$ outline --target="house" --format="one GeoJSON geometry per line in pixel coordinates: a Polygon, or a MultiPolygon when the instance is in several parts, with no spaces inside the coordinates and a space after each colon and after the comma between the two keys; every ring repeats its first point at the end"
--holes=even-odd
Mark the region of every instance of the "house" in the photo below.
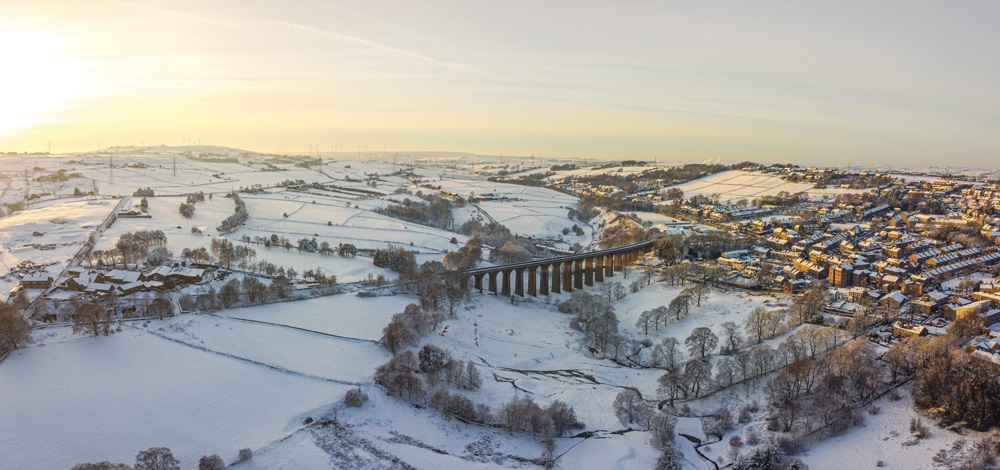
{"type": "Polygon", "coordinates": [[[50,286],[53,280],[51,277],[46,274],[31,274],[24,277],[21,282],[22,286],[26,289],[45,289],[50,286]]]}
{"type": "Polygon", "coordinates": [[[880,304],[888,308],[898,310],[907,299],[903,293],[899,291],[893,291],[879,299],[880,304]]]}
{"type": "Polygon", "coordinates": [[[115,293],[118,295],[127,295],[135,293],[140,291],[145,288],[145,284],[140,281],[135,281],[128,283],[119,285],[115,287],[115,293]]]}
{"type": "Polygon", "coordinates": [[[969,318],[979,314],[983,314],[989,310],[990,304],[989,300],[982,300],[978,301],[975,301],[954,309],[955,319],[963,318],[969,318]]]}
{"type": "Polygon", "coordinates": [[[893,325],[893,335],[900,337],[926,336],[928,332],[927,328],[922,325],[918,325],[913,323],[900,321],[896,321],[893,325]]]}
{"type": "Polygon", "coordinates": [[[849,301],[854,303],[861,302],[864,297],[866,293],[866,289],[860,286],[856,286],[851,288],[848,292],[847,296],[849,301]]]}
{"type": "Polygon", "coordinates": [[[885,275],[882,279],[881,286],[883,290],[888,291],[898,289],[901,287],[900,278],[895,275],[885,275]]]}
{"type": "Polygon", "coordinates": [[[98,275],[97,273],[89,271],[85,271],[77,275],[68,279],[65,283],[65,288],[78,291],[83,291],[92,283],[96,282],[98,275]]]}
{"type": "Polygon", "coordinates": [[[911,302],[910,304],[913,312],[929,317],[937,312],[938,307],[937,303],[933,301],[929,301],[922,298],[922,299],[911,302]]]}
{"type": "Polygon", "coordinates": [[[98,279],[99,282],[119,284],[128,284],[144,280],[141,272],[122,270],[112,270],[107,273],[100,275],[98,279]]]}
{"type": "Polygon", "coordinates": [[[113,284],[97,282],[93,282],[85,287],[84,291],[88,293],[109,294],[115,291],[115,287],[113,284]]]}
{"type": "Polygon", "coordinates": [[[787,293],[796,293],[802,290],[808,283],[808,281],[803,279],[787,279],[786,277],[780,285],[782,286],[782,290],[787,293]]]}
{"type": "Polygon", "coordinates": [[[166,281],[177,284],[184,283],[193,283],[201,281],[204,275],[205,270],[200,268],[176,267],[170,270],[166,277],[166,281]]]}
{"type": "Polygon", "coordinates": [[[167,276],[171,273],[171,268],[167,266],[160,266],[148,270],[143,273],[145,278],[148,280],[160,281],[161,282],[166,280],[167,276]]]}
{"type": "Polygon", "coordinates": [[[989,340],[978,343],[975,345],[976,349],[990,353],[995,354],[1000,354],[1000,341],[996,338],[994,338],[989,340]]]}

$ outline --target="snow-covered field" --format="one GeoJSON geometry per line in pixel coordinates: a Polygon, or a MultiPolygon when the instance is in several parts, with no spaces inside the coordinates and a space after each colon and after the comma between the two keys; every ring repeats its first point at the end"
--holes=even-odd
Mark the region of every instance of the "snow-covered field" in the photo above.
{"type": "MultiPolygon", "coordinates": [[[[75,336],[66,325],[35,330],[36,342],[0,361],[0,468],[69,468],[75,463],[107,460],[132,463],[137,452],[153,446],[170,447],[185,469],[195,468],[201,455],[216,453],[231,461],[239,448],[252,448],[255,459],[236,468],[531,468],[544,451],[537,437],[511,434],[496,428],[462,423],[387,396],[373,381],[374,370],[391,356],[378,342],[388,321],[417,299],[408,294],[369,298],[341,295],[120,324],[109,338],[75,336]],[[356,385],[369,395],[370,402],[357,410],[339,404],[345,392],[356,385]]],[[[220,221],[233,212],[233,201],[222,195],[240,187],[258,186],[264,189],[244,196],[251,220],[227,237],[233,241],[274,234],[296,243],[301,237],[377,249],[393,243],[421,251],[420,261],[438,259],[467,240],[462,235],[380,215],[372,210],[423,193],[446,192],[489,199],[454,210],[456,226],[472,218],[495,219],[521,235],[561,238],[563,245],[592,243],[595,228],[566,217],[576,198],[551,190],[490,182],[468,170],[497,171],[495,162],[470,164],[457,155],[409,157],[405,166],[384,157],[379,161],[334,161],[308,170],[269,156],[213,147],[120,149],[114,156],[114,185],[107,154],[40,158],[35,173],[48,174],[62,168],[83,173],[81,179],[37,185],[59,196],[71,196],[73,187],[128,196],[138,187],[153,187],[148,219],[120,219],[100,237],[97,249],[111,248],[122,233],[143,229],[162,229],[175,256],[185,248],[208,247],[220,221]],[[177,211],[185,192],[211,192],[215,197],[197,204],[194,217],[185,220],[177,211]],[[180,152],[239,158],[239,163],[187,159],[180,152]],[[583,236],[561,234],[576,223],[584,230],[583,236]],[[285,180],[325,184],[287,188],[285,180]],[[173,156],[178,156],[178,176],[172,176],[173,156]]],[[[647,400],[656,400],[660,370],[628,367],[594,356],[555,305],[570,294],[515,299],[472,293],[471,299],[416,345],[434,344],[479,367],[484,383],[478,391],[450,390],[497,410],[514,396],[528,395],[543,407],[558,399],[573,406],[589,437],[562,437],[554,441],[557,468],[652,468],[659,452],[648,444],[649,432],[627,431],[612,409],[613,398],[626,387],[635,387],[647,400]]],[[[24,259],[48,265],[53,277],[118,203],[118,198],[44,197],[25,210],[0,219],[0,261],[11,267],[24,259]],[[52,250],[26,246],[32,243],[52,245],[52,250]]],[[[882,460],[891,468],[930,468],[930,457],[956,439],[953,433],[933,428],[929,439],[907,446],[909,418],[915,415],[906,392],[900,402],[880,401],[881,412],[843,435],[815,444],[801,457],[813,468],[863,468],[882,460]]],[[[684,287],[654,283],[613,303],[622,335],[657,342],[671,336],[683,343],[695,328],[706,327],[719,335],[726,320],[741,324],[754,307],[785,308],[790,298],[713,289],[688,317],[646,334],[635,325],[642,312],[669,304],[684,287]]],[[[686,196],[717,193],[723,201],[805,191],[810,185],[793,185],[770,175],[732,171],[680,185],[686,196]]],[[[379,274],[395,277],[363,256],[352,259],[252,245],[260,259],[301,271],[318,268],[346,283],[379,274]]],[[[677,431],[704,440],[698,415],[721,405],[763,398],[762,388],[752,392],[729,391],[691,402],[692,415],[677,418],[677,431]]],[[[697,455],[691,442],[677,438],[687,468],[717,468],[697,455]]],[[[18,201],[19,180],[0,177],[0,203],[18,201]]],[[[701,450],[723,465],[730,461],[723,443],[701,450]]],[[[8,172],[20,169],[28,160],[12,159],[0,164],[8,172]]],[[[634,269],[627,279],[619,272],[607,280],[629,284],[639,275],[634,269]]],[[[670,225],[675,220],[644,212],[643,219],[670,225]]],[[[748,426],[763,427],[761,411],[748,426]]],[[[773,347],[785,336],[766,342],[773,347]]]]}
{"type": "Polygon", "coordinates": [[[8,273],[21,263],[27,261],[46,266],[45,272],[54,278],[58,276],[65,266],[76,254],[87,240],[90,233],[99,226],[116,206],[118,201],[114,199],[80,199],[54,203],[42,208],[29,209],[15,213],[5,218],[0,218],[0,262],[3,275],[0,279],[0,288],[5,292],[20,279],[8,273]]]}
{"type": "Polygon", "coordinates": [[[564,237],[568,244],[579,242],[585,245],[593,240],[590,227],[568,219],[567,214],[576,204],[576,198],[550,189],[468,179],[450,179],[433,182],[440,185],[442,190],[451,191],[467,198],[473,196],[487,196],[496,200],[487,200],[477,203],[478,208],[485,212],[496,221],[506,226],[515,234],[534,237],[561,236],[562,230],[577,224],[586,232],[582,237],[574,237],[572,233],[564,237]]]}
{"type": "MultiPolygon", "coordinates": [[[[922,416],[913,409],[910,387],[900,389],[900,400],[894,402],[884,397],[873,404],[881,410],[875,415],[865,414],[865,422],[862,427],[851,429],[845,433],[815,444],[800,457],[811,469],[824,470],[834,470],[846,468],[873,468],[880,466],[887,468],[928,469],[935,468],[932,459],[940,450],[950,448],[953,442],[962,438],[954,432],[938,428],[927,418],[922,416]],[[930,431],[930,437],[920,440],[914,439],[909,429],[912,418],[920,418],[930,431]],[[881,461],[883,465],[876,464],[881,461]]],[[[978,436],[968,435],[970,441],[978,436]]]]}
{"type": "Polygon", "coordinates": [[[720,202],[733,202],[743,199],[751,200],[763,196],[774,196],[783,191],[791,195],[807,191],[812,192],[813,185],[788,182],[777,176],[756,172],[751,172],[739,170],[730,170],[670,187],[681,189],[686,198],[697,195],[712,196],[717,194],[720,202]]]}
{"type": "MultiPolygon", "coordinates": [[[[140,329],[127,328],[107,338],[73,337],[12,353],[0,366],[0,451],[5,469],[68,468],[76,463],[108,460],[132,463],[137,451],[156,446],[170,447],[186,468],[193,468],[199,457],[211,452],[232,457],[239,448],[260,448],[300,428],[302,419],[322,413],[349,387],[339,384],[275,370],[215,354],[160,338],[140,329]]],[[[317,363],[334,360],[312,355],[317,363]]],[[[311,352],[303,348],[298,354],[306,357],[311,352]]]]}

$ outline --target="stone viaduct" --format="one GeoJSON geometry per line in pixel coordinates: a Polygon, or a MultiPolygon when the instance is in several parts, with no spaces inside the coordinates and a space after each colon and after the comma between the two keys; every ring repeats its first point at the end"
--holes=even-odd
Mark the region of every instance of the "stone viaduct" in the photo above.
{"type": "Polygon", "coordinates": [[[625,264],[631,264],[653,248],[654,239],[626,246],[604,250],[498,266],[478,268],[467,271],[474,279],[474,287],[480,291],[484,292],[484,279],[489,293],[502,295],[535,296],[553,293],[570,292],[574,289],[581,289],[585,286],[593,286],[594,282],[603,282],[605,277],[612,277],[616,271],[620,272],[625,264]]]}

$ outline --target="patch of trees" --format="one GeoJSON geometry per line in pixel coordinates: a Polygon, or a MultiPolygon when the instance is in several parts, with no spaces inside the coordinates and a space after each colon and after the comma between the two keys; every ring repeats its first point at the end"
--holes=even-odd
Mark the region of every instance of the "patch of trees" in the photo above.
{"type": "MultiPolygon", "coordinates": [[[[739,344],[739,337],[733,340],[724,325],[722,339],[710,331],[695,330],[685,341],[690,357],[686,362],[679,340],[668,336],[652,347],[648,359],[636,359],[644,365],[662,369],[666,372],[659,379],[658,394],[673,403],[677,400],[703,396],[707,393],[741,383],[747,394],[757,391],[759,379],[775,370],[789,365],[796,361],[814,357],[838,344],[846,335],[843,331],[831,328],[804,325],[777,348],[766,346],[755,346],[735,351],[733,344],[739,344]],[[732,355],[716,360],[714,376],[712,364],[705,359],[721,343],[725,351],[732,355]]],[[[734,322],[731,326],[737,329],[734,322]]]]}
{"type": "Polygon", "coordinates": [[[230,197],[234,200],[235,206],[235,210],[233,214],[225,219],[217,228],[220,234],[224,234],[234,230],[245,222],[249,216],[246,206],[244,202],[237,193],[231,193],[226,197],[230,197]]]}
{"type": "MultiPolygon", "coordinates": [[[[885,367],[877,362],[874,348],[864,337],[847,343],[829,354],[817,357],[809,356],[794,361],[786,368],[778,372],[765,389],[768,401],[767,425],[769,430],[783,433],[790,439],[801,439],[820,430],[830,434],[837,434],[854,425],[863,423],[862,407],[890,388],[891,384],[885,367]]],[[[793,446],[785,449],[790,450],[799,445],[792,442],[793,446]]]]}
{"type": "Polygon", "coordinates": [[[390,205],[374,210],[378,213],[406,221],[429,226],[445,230],[450,230],[454,223],[451,200],[431,195],[425,197],[426,202],[416,201],[406,198],[399,204],[390,205]]]}
{"type": "Polygon", "coordinates": [[[444,316],[439,312],[426,312],[418,304],[410,304],[405,307],[403,312],[394,315],[387,326],[383,330],[382,344],[390,352],[394,354],[416,344],[417,340],[436,329],[439,323],[444,320],[444,316]]]}
{"type": "Polygon", "coordinates": [[[267,286],[258,278],[251,276],[245,276],[241,283],[242,289],[251,303],[262,303],[266,300],[267,286]]]}
{"type": "MultiPolygon", "coordinates": [[[[357,256],[358,251],[357,247],[353,244],[349,243],[338,243],[337,255],[344,257],[349,257],[353,258],[357,256]]],[[[321,244],[320,252],[323,253],[323,244],[321,244]]]]}
{"type": "Polygon", "coordinates": [[[195,205],[188,203],[181,203],[179,206],[179,213],[185,218],[189,218],[193,217],[195,210],[195,205]]]}
{"type": "Polygon", "coordinates": [[[482,250],[479,238],[470,238],[463,247],[448,253],[443,258],[442,263],[447,269],[455,271],[464,271],[474,268],[482,258],[482,250]]]}
{"type": "Polygon", "coordinates": [[[505,243],[501,246],[490,251],[489,261],[502,264],[511,264],[529,261],[533,258],[534,247],[526,241],[514,240],[505,243]],[[531,250],[527,247],[531,246],[531,250]]]}
{"type": "Polygon", "coordinates": [[[379,249],[375,250],[373,258],[373,264],[378,267],[385,268],[401,274],[406,273],[415,273],[417,269],[415,255],[413,251],[388,245],[386,249],[379,249]]]}
{"type": "Polygon", "coordinates": [[[189,219],[194,216],[194,204],[190,204],[183,201],[178,209],[177,209],[185,219],[189,219]]]}
{"type": "Polygon", "coordinates": [[[173,306],[168,297],[164,295],[156,298],[150,303],[146,310],[146,314],[152,317],[156,317],[161,320],[165,317],[173,315],[173,306]]]}
{"type": "Polygon", "coordinates": [[[276,186],[283,187],[288,187],[301,185],[305,185],[307,183],[301,179],[294,180],[290,179],[286,179],[276,184],[276,186]]]}
{"type": "Polygon", "coordinates": [[[173,258],[173,252],[164,246],[158,246],[150,249],[146,261],[147,265],[156,266],[161,265],[173,258]]]}
{"type": "Polygon", "coordinates": [[[484,246],[499,247],[507,243],[515,240],[515,238],[508,228],[503,225],[496,222],[488,222],[485,226],[479,218],[472,219],[464,223],[458,228],[457,232],[472,238],[478,238],[484,246]]]}
{"type": "Polygon", "coordinates": [[[786,452],[775,442],[770,442],[745,455],[741,455],[736,458],[732,467],[733,470],[776,470],[809,469],[800,459],[788,456],[786,452]]]}
{"type": "Polygon", "coordinates": [[[190,204],[194,204],[198,202],[205,202],[205,196],[204,192],[200,191],[195,193],[188,194],[186,198],[186,203],[190,204]]]}
{"type": "Polygon", "coordinates": [[[368,401],[369,397],[359,388],[354,388],[349,390],[345,394],[343,401],[346,406],[357,408],[362,406],[368,401]]]}
{"type": "Polygon", "coordinates": [[[600,206],[610,207],[616,204],[612,201],[622,198],[605,198],[589,194],[581,197],[576,208],[570,208],[567,217],[572,220],[577,220],[584,223],[588,223],[592,219],[600,214],[600,206]]]}
{"type": "Polygon", "coordinates": [[[74,178],[82,178],[82,174],[78,172],[67,173],[66,169],[59,169],[55,172],[47,175],[41,175],[35,178],[36,182],[51,183],[64,182],[74,178]]]}
{"type": "Polygon", "coordinates": [[[792,194],[786,191],[782,191],[772,196],[767,195],[756,198],[752,201],[752,205],[763,207],[763,206],[772,207],[784,207],[797,205],[797,204],[808,201],[809,197],[807,193],[803,192],[802,193],[792,194]]]}
{"type": "Polygon", "coordinates": [[[543,187],[549,183],[547,179],[555,174],[553,171],[547,171],[532,173],[521,175],[511,180],[504,178],[512,172],[505,169],[503,170],[499,170],[496,177],[489,177],[487,181],[497,182],[497,181],[514,183],[526,186],[539,187],[543,187]]]}
{"type": "Polygon", "coordinates": [[[120,258],[121,263],[126,266],[143,261],[149,262],[149,258],[152,252],[154,262],[164,257],[168,259],[173,255],[164,246],[167,242],[167,238],[162,230],[141,230],[134,232],[128,232],[120,235],[113,249],[105,250],[94,250],[90,252],[89,259],[91,266],[113,266],[117,264],[120,258]],[[164,248],[153,253],[152,251],[156,247],[164,248]]]}
{"type": "Polygon", "coordinates": [[[207,248],[203,247],[199,247],[194,249],[186,248],[182,249],[181,254],[181,258],[190,262],[199,263],[211,263],[214,259],[209,253],[207,248]]]}
{"type": "Polygon", "coordinates": [[[976,357],[963,350],[964,339],[951,330],[947,335],[936,337],[919,337],[904,339],[885,353],[884,359],[890,366],[891,377],[896,379],[915,373],[914,397],[917,405],[933,414],[947,424],[961,423],[975,430],[985,430],[1000,425],[1000,365],[976,357]]]}
{"type": "Polygon", "coordinates": [[[547,407],[543,408],[534,401],[529,395],[515,396],[498,411],[497,420],[500,425],[510,431],[516,431],[541,435],[547,437],[558,437],[573,429],[582,429],[585,425],[576,418],[575,410],[568,405],[558,400],[554,401],[547,407]]]}
{"type": "Polygon", "coordinates": [[[12,304],[6,303],[0,303],[0,357],[4,356],[11,351],[30,343],[32,341],[30,321],[24,317],[22,311],[12,304]]]}
{"type": "Polygon", "coordinates": [[[582,175],[564,179],[594,186],[608,185],[619,188],[626,193],[633,193],[650,184],[664,185],[662,184],[675,185],[734,168],[733,166],[714,164],[688,164],[680,166],[663,168],[659,167],[649,169],[637,174],[629,174],[607,173],[588,175],[582,175]]]}
{"type": "Polygon", "coordinates": [[[417,354],[408,349],[402,351],[376,370],[375,382],[385,388],[389,395],[399,397],[412,403],[426,405],[441,412],[447,417],[455,417],[466,422],[493,423],[493,414],[488,405],[474,403],[462,394],[450,392],[451,388],[469,391],[477,390],[482,384],[481,374],[473,363],[454,359],[448,351],[436,346],[428,344],[423,346],[417,354]]]}
{"type": "Polygon", "coordinates": [[[661,326],[665,326],[671,323],[677,322],[689,315],[692,300],[692,296],[682,291],[679,295],[672,299],[668,306],[661,306],[650,310],[642,311],[636,324],[637,329],[642,329],[643,334],[648,334],[649,330],[657,331],[661,326]]]}
{"type": "Polygon", "coordinates": [[[618,330],[618,320],[612,305],[601,296],[578,290],[573,292],[570,299],[559,304],[558,308],[560,312],[574,314],[570,322],[570,327],[582,332],[585,344],[596,357],[618,359],[621,348],[626,342],[618,330]]]}
{"type": "MultiPolygon", "coordinates": [[[[243,291],[252,303],[262,303],[271,300],[282,300],[290,298],[294,289],[291,279],[296,277],[299,273],[292,268],[285,270],[279,267],[275,275],[267,285],[252,276],[245,276],[243,282],[243,291]],[[258,282],[247,281],[252,278],[258,282]]],[[[337,276],[333,275],[326,275],[317,267],[315,270],[307,270],[302,273],[303,278],[312,281],[322,287],[328,293],[336,293],[337,276]]]]}
{"type": "Polygon", "coordinates": [[[154,189],[148,188],[139,188],[133,193],[133,197],[155,197],[154,189]]]}
{"type": "Polygon", "coordinates": [[[95,336],[106,336],[110,334],[113,317],[111,313],[107,309],[100,305],[91,303],[86,303],[75,308],[73,316],[73,325],[72,329],[75,334],[89,334],[95,336]]]}
{"type": "Polygon", "coordinates": [[[652,435],[651,444],[655,447],[661,449],[672,444],[676,420],[658,410],[656,401],[645,400],[637,390],[632,388],[626,388],[618,394],[612,404],[616,416],[623,425],[633,429],[650,431],[652,435]]]}
{"type": "MultiPolygon", "coordinates": [[[[165,447],[153,447],[137,453],[134,467],[121,463],[114,463],[107,461],[95,463],[81,463],[73,466],[71,470],[180,470],[180,461],[174,457],[171,450],[165,447]]],[[[198,470],[220,470],[227,467],[223,459],[217,454],[206,455],[199,459],[198,470]]],[[[248,448],[240,449],[236,458],[231,464],[234,465],[252,460],[253,452],[248,448]]]]}
{"type": "Polygon", "coordinates": [[[617,220],[607,225],[601,233],[599,240],[600,245],[606,249],[629,245],[646,240],[652,236],[643,228],[639,222],[631,218],[622,216],[617,219],[617,220]]]}
{"type": "Polygon", "coordinates": [[[227,238],[213,238],[210,243],[210,250],[218,260],[219,264],[230,268],[234,262],[245,267],[252,264],[257,255],[254,249],[241,245],[235,245],[227,238]]]}

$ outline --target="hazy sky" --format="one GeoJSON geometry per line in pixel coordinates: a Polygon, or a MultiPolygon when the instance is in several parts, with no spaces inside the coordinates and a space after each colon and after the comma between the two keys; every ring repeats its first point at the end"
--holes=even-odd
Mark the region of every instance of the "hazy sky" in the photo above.
{"type": "Polygon", "coordinates": [[[311,145],[356,153],[360,144],[374,150],[444,150],[494,154],[675,160],[790,161],[809,164],[888,163],[1000,167],[1000,1],[679,2],[661,1],[415,1],[235,0],[118,1],[0,0],[0,150],[45,151],[50,140],[56,153],[138,143],[177,145],[194,141],[274,152],[307,152],[311,145]]]}

